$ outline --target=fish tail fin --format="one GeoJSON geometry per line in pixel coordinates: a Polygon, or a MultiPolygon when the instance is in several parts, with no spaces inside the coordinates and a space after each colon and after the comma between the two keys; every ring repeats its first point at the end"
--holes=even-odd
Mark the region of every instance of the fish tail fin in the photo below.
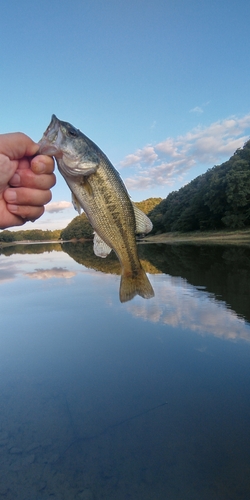
{"type": "Polygon", "coordinates": [[[148,299],[154,297],[154,291],[150,282],[143,268],[141,267],[136,274],[129,273],[123,272],[121,277],[120,288],[120,301],[123,302],[129,301],[137,295],[139,295],[144,298],[148,299]]]}

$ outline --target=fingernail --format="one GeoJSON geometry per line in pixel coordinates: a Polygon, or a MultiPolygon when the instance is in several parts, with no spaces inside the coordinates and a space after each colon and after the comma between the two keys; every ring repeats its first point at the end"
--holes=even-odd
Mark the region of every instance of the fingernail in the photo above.
{"type": "Polygon", "coordinates": [[[46,167],[44,163],[42,162],[35,162],[37,163],[33,164],[33,171],[34,169],[36,173],[40,174],[45,172],[46,171],[46,167]]]}
{"type": "Polygon", "coordinates": [[[17,197],[16,191],[12,189],[9,189],[6,191],[4,196],[7,202],[12,202],[16,201],[17,197]]]}
{"type": "Polygon", "coordinates": [[[19,186],[20,184],[21,178],[20,180],[20,175],[17,173],[15,173],[11,179],[10,182],[11,185],[15,186],[19,186]]]}

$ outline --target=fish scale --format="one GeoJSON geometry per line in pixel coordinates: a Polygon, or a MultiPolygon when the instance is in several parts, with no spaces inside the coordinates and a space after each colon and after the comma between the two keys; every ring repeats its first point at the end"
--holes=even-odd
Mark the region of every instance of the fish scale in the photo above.
{"type": "Polygon", "coordinates": [[[128,198],[125,189],[121,194],[121,190],[118,191],[113,189],[114,183],[116,177],[111,169],[107,168],[105,169],[98,169],[96,173],[89,176],[88,181],[92,189],[92,194],[88,193],[87,189],[83,191],[78,183],[73,180],[69,180],[69,185],[83,208],[90,222],[96,231],[115,252],[120,260],[121,265],[127,269],[131,266],[136,272],[138,265],[141,267],[137,257],[135,258],[137,252],[136,248],[136,244],[134,236],[135,232],[135,220],[133,208],[128,198]],[[126,218],[128,225],[124,226],[124,218],[126,218]],[[130,228],[134,228],[132,232],[130,228]],[[109,184],[110,189],[107,188],[109,184]]]}
{"type": "Polygon", "coordinates": [[[101,257],[105,257],[112,249],[116,253],[121,265],[120,300],[124,302],[131,299],[137,294],[145,298],[150,298],[154,296],[154,292],[146,274],[142,267],[138,257],[136,241],[136,233],[148,233],[153,226],[146,215],[133,205],[120,175],[100,148],[95,144],[80,131],[67,122],[60,121],[54,114],[51,121],[40,142],[39,153],[54,156],[60,172],[67,183],[72,193],[74,206],[80,212],[82,208],[86,214],[95,232],[94,241],[94,252],[101,257]]]}

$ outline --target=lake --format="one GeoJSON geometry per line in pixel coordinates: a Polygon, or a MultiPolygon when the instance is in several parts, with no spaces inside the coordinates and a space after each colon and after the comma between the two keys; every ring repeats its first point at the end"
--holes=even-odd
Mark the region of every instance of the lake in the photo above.
{"type": "Polygon", "coordinates": [[[95,257],[90,244],[19,245],[0,249],[0,309],[1,313],[0,356],[0,498],[10,500],[246,500],[250,495],[250,248],[237,246],[139,244],[140,258],[154,288],[155,298],[148,300],[137,297],[123,305],[119,301],[119,265],[113,253],[105,259],[95,257]]]}

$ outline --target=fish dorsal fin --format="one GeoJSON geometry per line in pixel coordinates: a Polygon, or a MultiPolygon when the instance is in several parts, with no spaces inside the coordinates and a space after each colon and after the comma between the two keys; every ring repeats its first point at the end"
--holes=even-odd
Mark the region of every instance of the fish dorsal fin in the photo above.
{"type": "Polygon", "coordinates": [[[72,191],[72,203],[74,208],[79,214],[80,216],[81,212],[81,207],[78,200],[72,191]]]}
{"type": "Polygon", "coordinates": [[[112,249],[103,241],[99,235],[95,232],[94,235],[94,247],[93,247],[95,255],[99,257],[105,258],[110,253],[112,249]]]}
{"type": "Polygon", "coordinates": [[[141,211],[133,202],[133,206],[136,224],[136,234],[145,234],[149,233],[152,229],[153,225],[151,221],[146,215],[146,214],[141,211]]]}

